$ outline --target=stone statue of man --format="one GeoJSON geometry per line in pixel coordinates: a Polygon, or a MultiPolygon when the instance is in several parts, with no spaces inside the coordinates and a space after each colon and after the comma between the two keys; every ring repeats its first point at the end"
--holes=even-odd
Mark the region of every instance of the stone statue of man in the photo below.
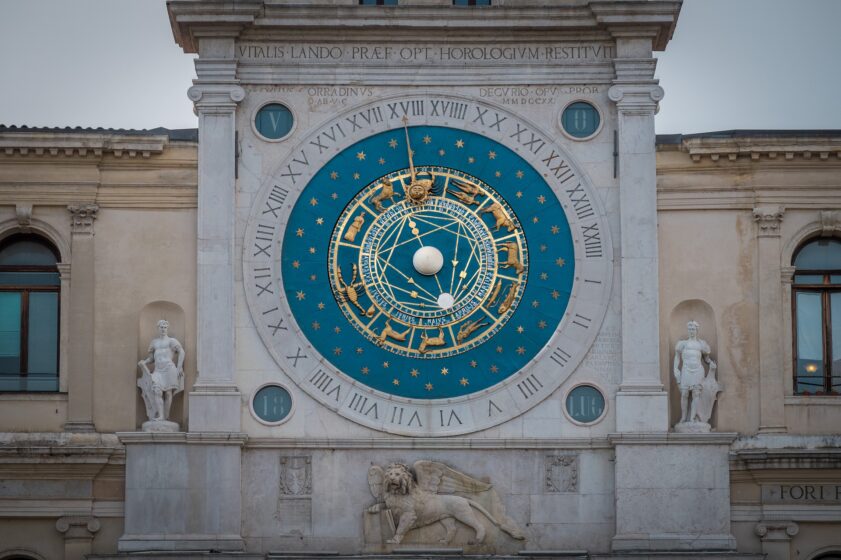
{"type": "Polygon", "coordinates": [[[173,396],[184,389],[184,380],[183,365],[185,357],[185,352],[179,341],[169,336],[168,331],[169,324],[165,319],[157,322],[158,336],[150,342],[147,358],[137,363],[144,375],[137,383],[142,392],[150,422],[164,422],[168,420],[173,396]],[[150,372],[148,364],[154,364],[154,369],[150,372]]]}
{"type": "MultiPolygon", "coordinates": [[[[681,395],[681,418],[680,423],[695,423],[706,424],[710,417],[716,396],[721,389],[715,378],[716,364],[710,357],[710,348],[706,341],[698,338],[699,325],[696,321],[692,320],[687,323],[688,338],[677,342],[675,349],[675,354],[673,370],[681,395]],[[703,363],[709,364],[709,375],[705,370],[703,363]]],[[[708,423],[705,431],[709,430],[708,423]]]]}

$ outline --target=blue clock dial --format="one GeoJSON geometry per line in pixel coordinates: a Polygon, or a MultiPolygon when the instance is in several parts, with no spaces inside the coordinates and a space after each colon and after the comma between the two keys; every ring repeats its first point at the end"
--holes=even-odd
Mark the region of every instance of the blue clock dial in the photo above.
{"type": "Polygon", "coordinates": [[[300,195],[286,225],[281,262],[283,290],[301,330],[324,357],[345,374],[378,391],[409,398],[432,399],[459,397],[489,388],[520,370],[544,347],[559,324],[568,305],[574,277],[574,253],[572,236],[560,202],[542,176],[514,151],[477,133],[445,127],[417,126],[378,133],[343,150],[317,172],[300,195]]]}

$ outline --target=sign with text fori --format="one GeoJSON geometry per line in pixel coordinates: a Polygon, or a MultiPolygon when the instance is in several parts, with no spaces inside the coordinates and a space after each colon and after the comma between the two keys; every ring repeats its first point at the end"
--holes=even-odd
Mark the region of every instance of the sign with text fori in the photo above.
{"type": "Polygon", "coordinates": [[[796,484],[762,485],[762,502],[767,504],[776,503],[782,504],[809,503],[841,504],[841,482],[828,484],[796,484]]]}

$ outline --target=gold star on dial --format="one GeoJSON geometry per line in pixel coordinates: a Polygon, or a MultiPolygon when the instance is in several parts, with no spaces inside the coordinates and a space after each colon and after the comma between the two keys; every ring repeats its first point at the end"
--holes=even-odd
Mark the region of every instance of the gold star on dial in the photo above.
{"type": "Polygon", "coordinates": [[[361,176],[359,173],[354,173],[353,175],[353,179],[355,180],[359,180],[361,176]]]}
{"type": "Polygon", "coordinates": [[[533,222],[533,223],[537,224],[539,221],[539,220],[538,216],[534,216],[532,220],[533,222]]]}
{"type": "Polygon", "coordinates": [[[297,291],[296,296],[296,298],[300,301],[304,300],[306,296],[305,292],[303,291],[297,291]]]}
{"type": "Polygon", "coordinates": [[[393,138],[389,140],[388,144],[392,149],[396,149],[398,145],[398,141],[395,139],[393,138]]]}
{"type": "Polygon", "coordinates": [[[537,198],[537,199],[540,204],[544,204],[546,200],[545,196],[543,195],[539,195],[537,198]]]}
{"type": "Polygon", "coordinates": [[[455,146],[458,148],[463,148],[465,144],[463,140],[460,139],[455,142],[455,146]]]}
{"type": "Polygon", "coordinates": [[[448,368],[445,367],[441,369],[441,375],[442,375],[446,376],[449,372],[448,368]]]}
{"type": "Polygon", "coordinates": [[[323,310],[325,308],[325,304],[323,302],[319,302],[317,305],[317,307],[319,310],[323,310]]]}
{"type": "Polygon", "coordinates": [[[400,384],[399,380],[395,378],[392,382],[394,386],[399,386],[400,384]]]}
{"type": "Polygon", "coordinates": [[[540,274],[541,281],[542,280],[548,280],[548,274],[545,272],[544,272],[540,274]]]}
{"type": "Polygon", "coordinates": [[[316,252],[316,251],[315,247],[310,247],[309,249],[309,253],[311,254],[315,254],[316,252]]]}
{"type": "Polygon", "coordinates": [[[521,325],[516,328],[518,329],[516,329],[519,334],[522,334],[524,331],[524,327],[521,325]]]}
{"type": "Polygon", "coordinates": [[[360,355],[364,352],[363,348],[359,347],[357,347],[356,350],[356,354],[360,355]]]}
{"type": "Polygon", "coordinates": [[[461,377],[460,384],[463,386],[467,386],[469,383],[468,379],[463,377],[462,379],[461,377]]]}
{"type": "Polygon", "coordinates": [[[378,163],[381,165],[384,165],[386,162],[386,160],[382,157],[378,159],[378,163]]]}
{"type": "Polygon", "coordinates": [[[517,191],[515,194],[515,195],[518,199],[521,198],[522,198],[523,194],[521,191],[517,191]]]}
{"type": "Polygon", "coordinates": [[[550,229],[553,235],[554,233],[555,235],[559,233],[560,229],[557,225],[553,225],[550,229]]]}
{"type": "Polygon", "coordinates": [[[541,303],[537,300],[533,300],[531,304],[533,308],[538,308],[540,304],[541,303]]]}
{"type": "Polygon", "coordinates": [[[317,331],[318,330],[320,329],[320,324],[316,321],[312,323],[312,328],[317,331]]]}
{"type": "Polygon", "coordinates": [[[557,290],[553,290],[551,293],[552,298],[557,300],[559,298],[560,294],[557,290]]]}
{"type": "Polygon", "coordinates": [[[323,217],[318,217],[316,220],[316,224],[319,225],[323,225],[324,221],[323,217]]]}
{"type": "Polygon", "coordinates": [[[478,364],[475,360],[473,360],[470,362],[470,366],[473,368],[476,368],[478,364]]]}
{"type": "Polygon", "coordinates": [[[501,171],[497,171],[496,170],[495,175],[498,178],[502,176],[501,171]]]}
{"type": "Polygon", "coordinates": [[[490,160],[496,159],[497,155],[495,151],[489,151],[488,156],[490,160]]]}
{"type": "Polygon", "coordinates": [[[300,266],[300,262],[296,260],[292,262],[292,264],[293,268],[298,269],[300,266]]]}
{"type": "Polygon", "coordinates": [[[524,355],[525,353],[525,349],[523,346],[519,346],[516,350],[517,354],[520,355],[524,355]]]}
{"type": "Polygon", "coordinates": [[[341,332],[341,328],[337,326],[335,328],[334,326],[334,331],[336,334],[340,334],[341,332]]]}
{"type": "Polygon", "coordinates": [[[503,347],[501,346],[497,346],[495,350],[496,350],[497,353],[503,353],[503,347]]]}
{"type": "Polygon", "coordinates": [[[337,180],[339,177],[339,173],[335,171],[334,171],[330,173],[330,178],[333,180],[337,180]]]}
{"type": "Polygon", "coordinates": [[[428,383],[425,385],[425,389],[428,391],[432,391],[433,389],[433,385],[432,383],[428,383]]]}
{"type": "Polygon", "coordinates": [[[369,371],[370,371],[368,367],[366,366],[365,366],[361,368],[361,373],[364,375],[368,375],[369,371]]]}
{"type": "Polygon", "coordinates": [[[446,153],[444,149],[440,149],[439,152],[438,152],[440,156],[444,156],[446,153]]]}
{"type": "Polygon", "coordinates": [[[559,258],[554,262],[558,265],[556,266],[562,267],[565,265],[565,261],[563,258],[559,258]]]}
{"type": "Polygon", "coordinates": [[[389,363],[388,361],[384,361],[382,364],[382,366],[384,369],[388,369],[389,367],[389,363]]]}
{"type": "Polygon", "coordinates": [[[423,137],[423,142],[428,145],[429,144],[433,141],[432,140],[431,136],[427,135],[423,137]]]}
{"type": "Polygon", "coordinates": [[[338,347],[335,347],[333,351],[335,355],[340,356],[342,353],[342,348],[338,347]]]}
{"type": "Polygon", "coordinates": [[[410,375],[413,377],[417,377],[419,376],[419,372],[417,369],[413,369],[410,371],[410,375]]]}
{"type": "Polygon", "coordinates": [[[542,320],[538,322],[538,327],[541,329],[545,329],[547,325],[545,321],[543,320],[542,320]]]}
{"type": "Polygon", "coordinates": [[[366,154],[363,152],[365,151],[361,151],[357,153],[356,156],[358,160],[362,161],[366,159],[366,154]]]}
{"type": "Polygon", "coordinates": [[[303,237],[304,233],[304,229],[302,228],[298,228],[296,231],[296,235],[299,237],[303,237]]]}
{"type": "Polygon", "coordinates": [[[498,372],[498,368],[496,365],[492,365],[490,368],[490,370],[492,373],[496,373],[498,372]]]}
{"type": "Polygon", "coordinates": [[[545,252],[548,248],[547,245],[543,244],[540,245],[540,250],[541,252],[545,252]]]}
{"type": "Polygon", "coordinates": [[[468,163],[475,163],[475,158],[471,156],[472,157],[468,157],[468,163]]]}
{"type": "Polygon", "coordinates": [[[310,280],[312,281],[316,281],[317,277],[317,275],[315,274],[311,274],[310,276],[310,280]]]}
{"type": "Polygon", "coordinates": [[[518,179],[522,179],[524,176],[524,172],[520,170],[519,169],[516,173],[516,176],[518,179]]]}
{"type": "Polygon", "coordinates": [[[335,192],[331,194],[331,198],[334,200],[337,200],[338,198],[338,193],[335,193],[335,192]]]}
{"type": "Polygon", "coordinates": [[[310,205],[313,206],[313,207],[318,205],[318,201],[314,196],[310,201],[310,205]]]}

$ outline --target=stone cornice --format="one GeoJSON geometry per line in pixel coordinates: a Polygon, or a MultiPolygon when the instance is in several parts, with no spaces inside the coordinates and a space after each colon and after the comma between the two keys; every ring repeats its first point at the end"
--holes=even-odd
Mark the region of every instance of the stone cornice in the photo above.
{"type": "Polygon", "coordinates": [[[705,159],[715,162],[734,162],[747,159],[754,161],[762,159],[788,161],[795,159],[810,160],[827,160],[831,158],[841,159],[841,136],[811,135],[806,134],[802,136],[772,135],[743,136],[726,138],[708,137],[683,138],[679,146],[680,150],[689,154],[692,160],[697,163],[705,159]]]}
{"type": "Polygon", "coordinates": [[[405,0],[399,7],[377,7],[359,6],[355,0],[348,0],[345,4],[312,2],[305,5],[269,0],[245,0],[237,2],[198,2],[187,0],[172,0],[168,5],[171,26],[176,42],[188,53],[198,52],[198,38],[218,30],[216,35],[235,36],[241,31],[304,32],[308,35],[330,29],[340,30],[344,37],[356,30],[383,30],[402,35],[416,29],[435,34],[451,34],[453,29],[459,29],[459,38],[474,36],[478,33],[497,34],[501,31],[529,34],[570,31],[581,32],[600,30],[614,32],[624,36],[652,37],[654,50],[663,50],[673,34],[681,4],[681,0],[587,0],[573,3],[559,0],[545,0],[541,2],[519,1],[500,4],[480,11],[455,9],[448,2],[435,6],[405,0]],[[440,24],[446,19],[446,27],[440,24]]]}
{"type": "Polygon", "coordinates": [[[251,437],[246,444],[246,448],[303,449],[428,449],[432,450],[449,449],[467,450],[474,449],[488,450],[493,449],[530,449],[534,450],[571,449],[609,449],[611,445],[606,438],[519,438],[515,439],[447,438],[399,438],[387,437],[383,438],[357,439],[285,438],[251,437]]]}
{"type": "Polygon", "coordinates": [[[116,157],[124,157],[133,158],[137,157],[148,158],[156,154],[161,154],[169,143],[169,137],[164,135],[151,136],[87,133],[63,133],[59,134],[39,132],[2,132],[0,136],[0,153],[9,156],[18,155],[22,156],[83,157],[91,156],[100,157],[104,154],[111,154],[116,157]]]}

